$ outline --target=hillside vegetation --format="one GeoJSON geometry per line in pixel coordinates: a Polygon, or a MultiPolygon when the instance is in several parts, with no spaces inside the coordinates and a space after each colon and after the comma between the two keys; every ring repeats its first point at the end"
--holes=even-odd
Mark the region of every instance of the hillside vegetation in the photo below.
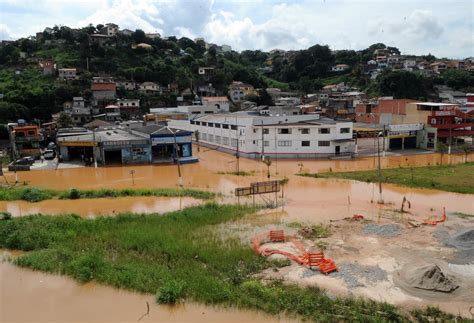
{"type": "MultiPolygon", "coordinates": [[[[174,37],[149,39],[142,30],[137,30],[130,36],[119,34],[111,38],[103,45],[91,42],[90,36],[103,27],[90,25],[81,29],[71,29],[67,27],[54,27],[51,33],[43,32],[40,38],[32,37],[18,40],[10,44],[0,47],[0,91],[5,97],[0,103],[0,124],[20,118],[49,120],[52,114],[62,110],[62,103],[76,96],[91,97],[90,84],[92,76],[105,75],[121,79],[132,79],[138,82],[153,81],[164,86],[175,82],[181,90],[200,84],[212,83],[219,94],[226,95],[228,86],[234,79],[261,88],[273,87],[305,93],[315,92],[330,83],[345,82],[366,91],[371,95],[393,95],[397,97],[420,99],[426,98],[433,84],[447,84],[457,89],[474,87],[474,77],[465,71],[451,70],[434,79],[428,79],[414,73],[402,71],[392,72],[388,70],[372,81],[361,70],[361,65],[372,59],[374,50],[378,48],[385,48],[385,44],[375,44],[366,49],[358,51],[350,50],[333,51],[326,45],[315,45],[303,50],[265,52],[254,50],[219,52],[214,44],[207,48],[205,41],[174,37]],[[73,81],[58,81],[55,76],[43,76],[38,65],[30,59],[53,59],[58,68],[77,67],[80,78],[73,81]],[[208,80],[202,80],[197,72],[200,66],[215,66],[214,74],[208,80]],[[340,63],[348,64],[350,68],[347,72],[331,73],[331,66],[340,63]],[[151,45],[149,49],[135,47],[139,42],[151,45]]],[[[176,95],[152,96],[118,89],[117,96],[122,97],[140,98],[144,111],[151,107],[176,105],[176,95]]],[[[259,104],[271,104],[268,95],[262,89],[259,104]]],[[[397,48],[387,47],[395,54],[400,53],[397,48]]],[[[430,55],[421,58],[432,61],[436,58],[430,55]]]]}

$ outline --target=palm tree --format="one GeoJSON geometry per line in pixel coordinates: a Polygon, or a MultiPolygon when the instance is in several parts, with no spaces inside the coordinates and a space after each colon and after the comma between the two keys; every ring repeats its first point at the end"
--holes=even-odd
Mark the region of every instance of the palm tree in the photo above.
{"type": "Polygon", "coordinates": [[[464,152],[465,156],[465,163],[467,163],[468,159],[468,155],[471,151],[472,150],[472,146],[465,143],[461,146],[460,145],[460,149],[464,152]]]}
{"type": "Polygon", "coordinates": [[[444,154],[448,151],[448,146],[445,144],[441,142],[440,141],[437,145],[436,151],[441,154],[440,159],[440,164],[441,166],[443,162],[443,158],[444,154]]]}
{"type": "Polygon", "coordinates": [[[271,157],[266,157],[263,161],[263,162],[267,167],[267,178],[270,179],[270,167],[272,163],[271,159],[269,158],[271,157]]]}

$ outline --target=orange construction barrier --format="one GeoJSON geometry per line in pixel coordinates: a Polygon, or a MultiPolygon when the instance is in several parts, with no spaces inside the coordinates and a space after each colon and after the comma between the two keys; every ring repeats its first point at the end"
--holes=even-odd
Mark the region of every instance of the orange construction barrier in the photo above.
{"type": "Polygon", "coordinates": [[[276,230],[274,231],[270,231],[269,233],[270,241],[275,242],[281,242],[285,241],[285,237],[284,232],[283,230],[276,230]]]}
{"type": "Polygon", "coordinates": [[[438,220],[425,220],[424,219],[423,224],[428,225],[437,225],[438,223],[442,223],[446,221],[447,219],[445,208],[443,208],[443,216],[438,220]]]}
{"type": "Polygon", "coordinates": [[[323,259],[319,265],[320,272],[326,275],[333,271],[337,271],[337,268],[333,260],[331,259],[323,259]]]}
{"type": "Polygon", "coordinates": [[[308,252],[300,242],[293,236],[285,236],[284,231],[282,230],[274,230],[266,234],[257,235],[252,241],[252,247],[257,254],[266,257],[276,254],[282,255],[299,264],[310,267],[319,267],[320,272],[326,274],[326,275],[333,271],[337,271],[337,268],[334,262],[330,259],[326,259],[323,251],[317,252],[308,252]],[[268,248],[263,249],[260,247],[261,241],[266,239],[272,242],[280,242],[291,241],[296,248],[300,253],[299,255],[280,250],[268,248]]]}

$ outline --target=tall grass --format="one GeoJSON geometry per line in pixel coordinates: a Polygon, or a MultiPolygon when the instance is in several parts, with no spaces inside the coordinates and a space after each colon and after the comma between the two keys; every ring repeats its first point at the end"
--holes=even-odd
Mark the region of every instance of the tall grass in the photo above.
{"type": "Polygon", "coordinates": [[[68,190],[53,190],[41,188],[23,187],[15,187],[13,188],[0,188],[0,200],[5,200],[9,201],[16,200],[23,200],[32,202],[36,202],[54,198],[65,199],[95,198],[137,196],[177,197],[191,197],[199,199],[211,199],[215,197],[217,193],[192,189],[164,188],[121,189],[109,189],[87,190],[72,189],[68,190]]]}
{"type": "MultiPolygon", "coordinates": [[[[474,194],[474,162],[464,163],[466,164],[421,167],[382,169],[382,182],[391,183],[411,187],[417,187],[442,190],[459,193],[474,194]]],[[[373,170],[371,171],[337,172],[317,173],[312,173],[298,174],[302,176],[320,178],[335,178],[352,179],[365,182],[379,182],[379,177],[377,171],[373,170]]]]}
{"type": "MultiPolygon", "coordinates": [[[[158,303],[173,303],[182,298],[209,304],[222,304],[245,308],[252,308],[275,314],[279,313],[296,314],[308,320],[323,321],[406,321],[410,319],[395,307],[387,304],[350,298],[330,298],[322,291],[316,288],[305,288],[274,282],[266,284],[253,278],[256,273],[276,265],[254,253],[248,244],[243,244],[239,239],[223,238],[216,228],[218,224],[237,220],[255,209],[228,205],[206,204],[161,216],[136,214],[124,214],[111,218],[83,219],[73,215],[55,216],[31,216],[0,221],[0,247],[31,251],[17,258],[16,264],[39,270],[68,275],[82,282],[93,280],[113,286],[156,295],[158,303]]],[[[417,313],[418,317],[425,317],[425,313],[417,313]]]]}

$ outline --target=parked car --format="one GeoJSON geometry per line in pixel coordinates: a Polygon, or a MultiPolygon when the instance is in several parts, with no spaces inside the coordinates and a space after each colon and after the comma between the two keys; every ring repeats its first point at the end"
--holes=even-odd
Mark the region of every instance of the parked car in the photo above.
{"type": "Polygon", "coordinates": [[[43,155],[44,159],[48,160],[49,159],[54,159],[56,156],[56,154],[54,150],[52,149],[48,149],[44,151],[43,155]]]}
{"type": "Polygon", "coordinates": [[[31,165],[33,164],[35,160],[34,158],[30,156],[25,156],[27,157],[23,157],[17,160],[12,164],[16,165],[31,165]]]}
{"type": "Polygon", "coordinates": [[[53,142],[49,142],[51,143],[48,143],[47,147],[48,151],[50,149],[54,150],[56,148],[56,144],[53,142]]]}

